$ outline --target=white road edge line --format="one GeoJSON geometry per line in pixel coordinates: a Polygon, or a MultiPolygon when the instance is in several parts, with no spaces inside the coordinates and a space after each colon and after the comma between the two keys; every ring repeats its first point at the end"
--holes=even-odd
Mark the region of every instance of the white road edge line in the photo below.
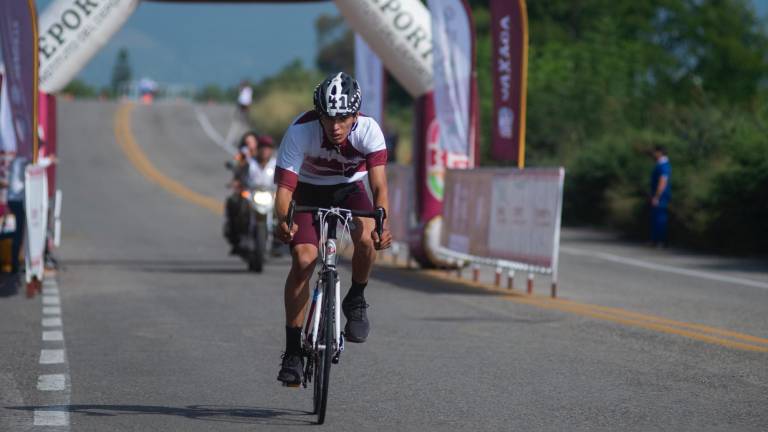
{"type": "Polygon", "coordinates": [[[61,308],[57,306],[44,306],[42,312],[45,315],[61,315],[61,308]]]}
{"type": "MultiPolygon", "coordinates": [[[[41,324],[43,347],[58,346],[58,349],[41,349],[40,354],[39,364],[52,366],[41,366],[41,371],[51,372],[55,371],[60,373],[38,374],[37,390],[44,392],[53,392],[55,403],[45,407],[39,407],[34,410],[33,425],[38,426],[56,427],[56,430],[68,432],[70,423],[70,393],[69,389],[70,381],[63,330],[61,303],[56,277],[43,279],[42,314],[41,324]]],[[[49,396],[43,400],[51,400],[49,396]]]]}
{"type": "Polygon", "coordinates": [[[43,295],[42,300],[43,305],[60,305],[60,298],[57,296],[44,296],[43,295]]]}
{"type": "Polygon", "coordinates": [[[768,289],[768,283],[736,277],[726,276],[708,272],[680,268],[616,255],[569,247],[561,246],[560,251],[567,254],[578,256],[585,256],[642,268],[704,279],[742,285],[764,289],[768,289]]]}
{"type": "Polygon", "coordinates": [[[63,332],[60,330],[54,330],[50,331],[43,331],[42,334],[42,340],[45,341],[63,341],[63,332]]]}
{"type": "Polygon", "coordinates": [[[39,363],[42,364],[59,364],[65,362],[65,353],[64,349],[41,349],[41,353],[39,363]]]}
{"type": "Polygon", "coordinates": [[[230,139],[229,134],[232,129],[232,125],[230,125],[230,129],[226,140],[215,130],[207,116],[197,106],[193,105],[193,109],[197,119],[206,135],[216,144],[231,156],[235,155],[236,151],[225,144],[230,139]]]}
{"type": "Polygon", "coordinates": [[[61,327],[62,325],[62,319],[59,317],[50,317],[48,318],[43,318],[42,321],[42,326],[45,327],[61,327]]]}
{"type": "Polygon", "coordinates": [[[34,409],[34,426],[69,426],[69,413],[66,407],[62,407],[55,410],[50,408],[40,409],[34,409]]]}
{"type": "Polygon", "coordinates": [[[66,374],[45,374],[38,376],[37,389],[41,391],[62,391],[66,389],[66,374]]]}

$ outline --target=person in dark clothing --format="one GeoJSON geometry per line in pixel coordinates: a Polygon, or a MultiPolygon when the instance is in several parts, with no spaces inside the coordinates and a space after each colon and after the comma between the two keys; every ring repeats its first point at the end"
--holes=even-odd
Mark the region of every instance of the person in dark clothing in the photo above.
{"type": "Polygon", "coordinates": [[[656,162],[651,175],[650,189],[651,199],[651,241],[654,246],[660,247],[667,246],[668,208],[671,196],[671,165],[668,157],[665,148],[661,146],[655,146],[653,153],[653,157],[656,162]]]}

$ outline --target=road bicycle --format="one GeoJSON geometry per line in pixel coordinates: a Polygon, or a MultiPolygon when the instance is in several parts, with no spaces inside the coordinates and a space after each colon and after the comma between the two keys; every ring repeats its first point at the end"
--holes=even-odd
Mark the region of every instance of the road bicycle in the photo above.
{"type": "Polygon", "coordinates": [[[306,388],[309,383],[313,383],[313,414],[318,415],[318,424],[323,424],[325,419],[328,396],[331,364],[338,364],[341,354],[344,350],[344,336],[341,330],[340,313],[341,308],[340,285],[337,270],[337,229],[339,225],[345,232],[350,233],[350,224],[354,217],[371,218],[375,220],[377,233],[381,238],[385,216],[385,209],[379,208],[372,212],[351,210],[335,207],[326,208],[310,206],[297,206],[293,200],[289,207],[287,222],[290,230],[293,224],[294,213],[313,213],[320,228],[320,239],[318,247],[321,265],[303,332],[302,343],[302,350],[305,357],[305,370],[302,385],[306,388]]]}

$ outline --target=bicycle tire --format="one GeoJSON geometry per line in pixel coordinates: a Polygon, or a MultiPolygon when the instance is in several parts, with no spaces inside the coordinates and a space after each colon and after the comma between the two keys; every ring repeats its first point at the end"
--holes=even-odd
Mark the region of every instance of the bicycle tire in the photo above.
{"type": "Polygon", "coordinates": [[[319,396],[319,405],[317,410],[318,420],[317,424],[323,424],[325,420],[326,414],[329,386],[330,371],[332,362],[331,361],[333,350],[334,330],[333,326],[334,322],[334,318],[336,278],[335,272],[330,271],[325,274],[325,282],[323,304],[323,317],[321,314],[322,324],[324,323],[324,333],[325,351],[321,354],[322,360],[322,367],[319,371],[318,378],[322,374],[322,383],[319,396]]]}

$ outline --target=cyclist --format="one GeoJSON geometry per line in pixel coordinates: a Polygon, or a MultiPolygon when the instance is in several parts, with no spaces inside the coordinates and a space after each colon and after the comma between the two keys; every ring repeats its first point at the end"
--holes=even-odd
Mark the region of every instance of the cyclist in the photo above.
{"type": "MultiPolygon", "coordinates": [[[[290,230],[286,222],[289,205],[292,198],[299,205],[330,207],[334,206],[363,211],[373,211],[374,207],[388,209],[386,170],[387,153],[383,133],[374,119],[359,114],[361,91],[358,82],[348,74],[341,72],[329,76],[315,88],[313,97],[314,109],[299,116],[287,130],[279,148],[275,181],[278,185],[276,207],[279,224],[276,230],[276,236],[291,246],[292,265],[285,283],[286,343],[278,380],[286,384],[295,385],[301,382],[303,375],[303,360],[301,356],[301,331],[309,295],[309,282],[318,257],[319,227],[312,214],[296,213],[293,226],[290,230]],[[363,182],[367,174],[373,198],[372,204],[363,182]]],[[[370,333],[364,294],[377,250],[384,249],[390,246],[392,238],[386,224],[381,239],[375,231],[373,220],[356,217],[351,235],[354,246],[351,287],[342,302],[342,309],[347,320],[344,331],[345,339],[350,342],[364,343],[370,333]]]]}

